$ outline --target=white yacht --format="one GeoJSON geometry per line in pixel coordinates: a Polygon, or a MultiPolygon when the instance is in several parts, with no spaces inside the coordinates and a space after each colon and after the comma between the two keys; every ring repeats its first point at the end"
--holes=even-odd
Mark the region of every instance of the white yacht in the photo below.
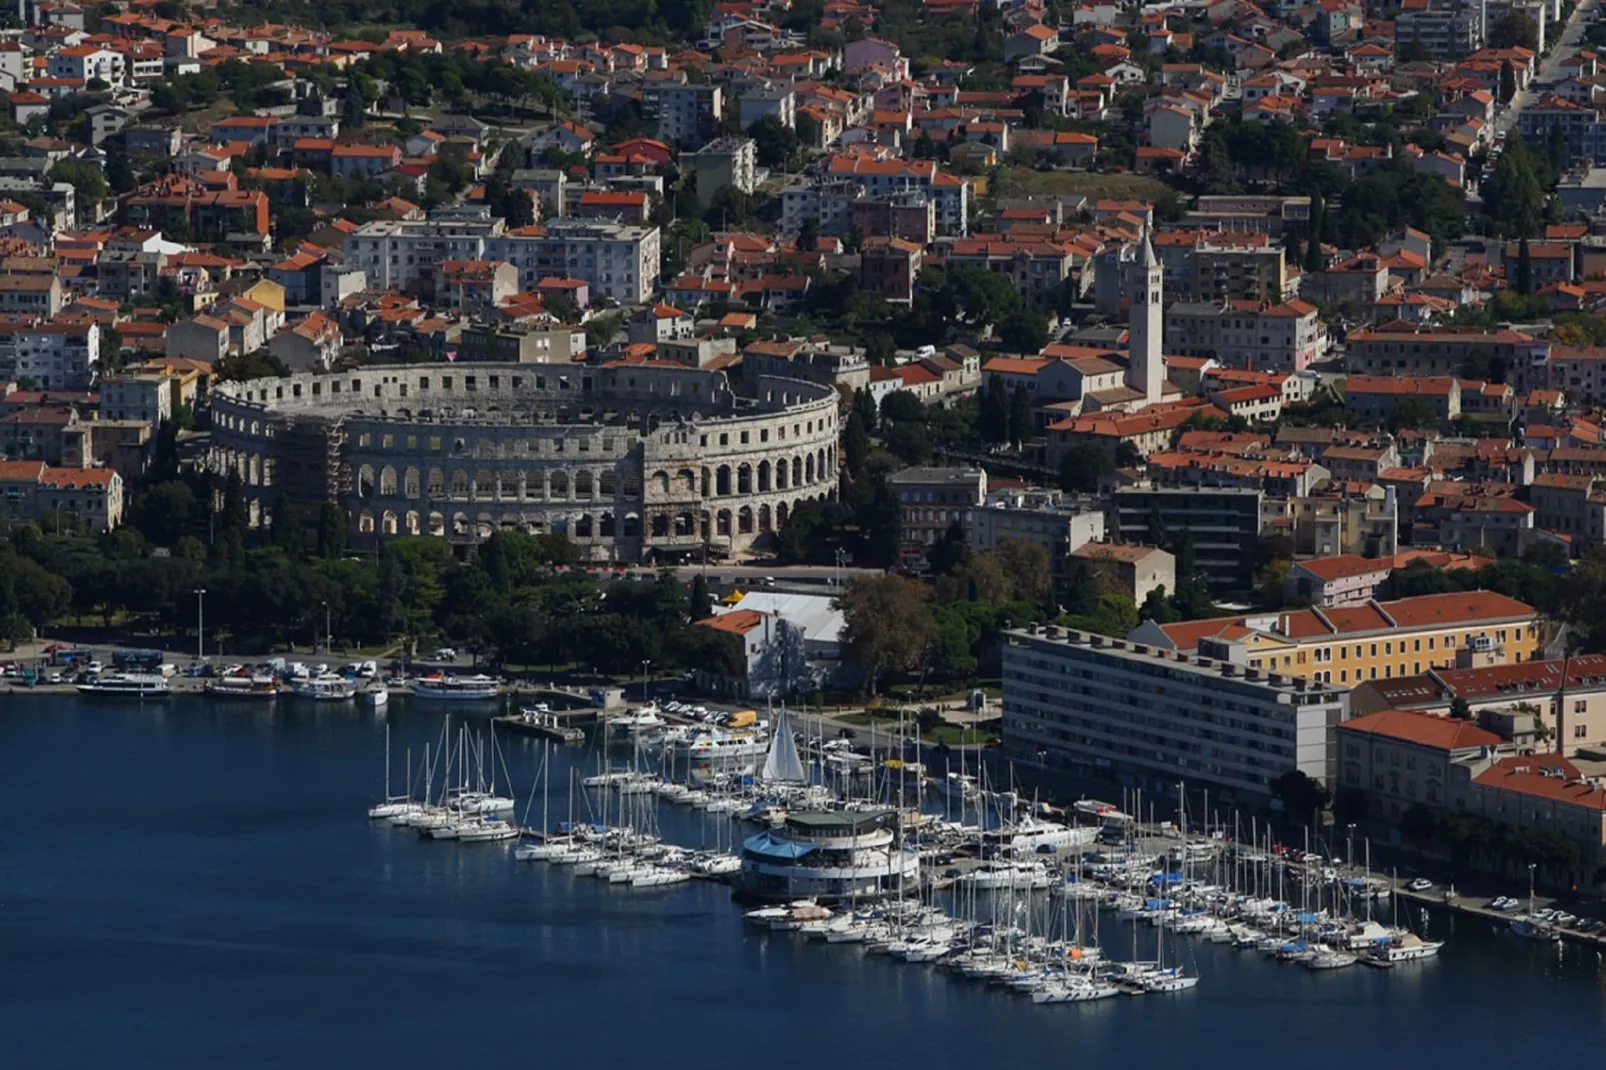
{"type": "Polygon", "coordinates": [[[165,678],[158,674],[120,672],[102,675],[90,681],[76,685],[80,694],[109,698],[162,699],[171,696],[171,690],[165,678]]]}
{"type": "Polygon", "coordinates": [[[728,731],[716,728],[710,728],[671,745],[672,756],[677,762],[682,761],[723,771],[755,771],[759,760],[765,757],[768,751],[768,740],[762,733],[751,731],[728,731]]]}
{"type": "Polygon", "coordinates": [[[330,673],[324,673],[317,675],[292,680],[290,687],[293,694],[299,697],[317,701],[336,702],[351,701],[355,696],[356,692],[352,682],[343,677],[330,673]]]}
{"type": "Polygon", "coordinates": [[[1039,890],[1049,888],[1054,880],[1043,865],[1035,863],[1005,862],[988,862],[958,878],[954,883],[982,890],[1039,890]]]}
{"type": "Polygon", "coordinates": [[[968,774],[949,772],[942,778],[931,778],[930,785],[938,793],[957,800],[970,800],[976,798],[981,792],[974,776],[968,774]]]}
{"type": "Polygon", "coordinates": [[[412,684],[413,693],[416,697],[440,700],[465,701],[483,701],[498,698],[501,693],[501,685],[499,681],[483,674],[465,675],[435,674],[414,680],[412,684]]]}
{"type": "Polygon", "coordinates": [[[364,685],[359,693],[361,704],[368,708],[378,710],[386,708],[388,704],[389,690],[385,684],[377,680],[364,685]]]}
{"type": "Polygon", "coordinates": [[[653,735],[663,730],[669,724],[660,714],[658,706],[654,703],[649,702],[626,713],[609,719],[607,723],[610,736],[628,738],[653,735]]]}

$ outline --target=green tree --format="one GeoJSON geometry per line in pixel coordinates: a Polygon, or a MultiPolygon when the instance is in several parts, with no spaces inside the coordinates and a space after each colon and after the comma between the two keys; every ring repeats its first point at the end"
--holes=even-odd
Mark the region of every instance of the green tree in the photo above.
{"type": "Polygon", "coordinates": [[[1539,233],[1544,217],[1547,197],[1538,175],[1536,162],[1522,139],[1508,139],[1495,170],[1484,189],[1485,212],[1491,216],[1501,233],[1515,238],[1539,233]]]}
{"type": "Polygon", "coordinates": [[[1524,294],[1533,294],[1533,279],[1531,253],[1528,237],[1522,237],[1519,246],[1516,269],[1516,284],[1518,292],[1524,294]]]}
{"type": "Polygon", "coordinates": [[[705,574],[700,573],[694,578],[689,603],[689,616],[692,621],[705,620],[713,615],[713,601],[705,574]]]}
{"type": "Polygon", "coordinates": [[[776,170],[785,170],[800,145],[796,133],[784,125],[776,115],[771,114],[761,118],[748,127],[747,135],[754,140],[757,162],[760,167],[776,170]]]}
{"type": "Polygon", "coordinates": [[[66,183],[73,187],[78,204],[97,204],[109,197],[109,188],[106,176],[100,167],[85,161],[61,160],[52,166],[45,176],[47,183],[66,183]]]}
{"type": "Polygon", "coordinates": [[[1488,34],[1488,43],[1490,47],[1503,49],[1519,47],[1538,52],[1539,28],[1532,18],[1518,11],[1510,11],[1494,23],[1488,34]]]}
{"type": "Polygon", "coordinates": [[[865,687],[872,696],[878,694],[880,681],[887,672],[909,670],[928,658],[935,636],[935,628],[925,609],[928,589],[918,582],[896,574],[856,577],[847,584],[838,602],[844,617],[844,641],[846,649],[863,670],[865,687]]]}
{"type": "Polygon", "coordinates": [[[1023,384],[1018,384],[1012,397],[1009,418],[1009,439],[1019,445],[1035,436],[1034,418],[1031,400],[1023,384]]]}
{"type": "Polygon", "coordinates": [[[1023,306],[1008,313],[998,325],[999,340],[1007,350],[1028,354],[1037,354],[1048,344],[1049,338],[1047,319],[1044,313],[1040,310],[1023,306]]]}
{"type": "Polygon", "coordinates": [[[329,559],[343,555],[347,545],[347,525],[344,511],[334,503],[326,502],[321,507],[318,519],[316,552],[320,558],[329,559]]]}
{"type": "Polygon", "coordinates": [[[1090,443],[1078,443],[1069,447],[1062,458],[1059,470],[1059,484],[1064,491],[1075,493],[1095,493],[1114,472],[1114,464],[1108,452],[1101,447],[1090,443]]]}
{"type": "Polygon", "coordinates": [[[1516,92],[1516,82],[1513,68],[1509,60],[1503,60],[1499,71],[1498,99],[1503,104],[1509,104],[1516,92]]]}
{"type": "Polygon", "coordinates": [[[984,441],[991,443],[1002,443],[1008,441],[1010,436],[1010,401],[1001,383],[996,383],[982,392],[980,411],[977,422],[977,430],[984,441]]]}

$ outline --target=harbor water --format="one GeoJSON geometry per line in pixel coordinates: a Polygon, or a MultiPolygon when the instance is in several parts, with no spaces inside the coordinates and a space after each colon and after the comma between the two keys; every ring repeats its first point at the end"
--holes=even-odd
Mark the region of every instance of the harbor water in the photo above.
{"type": "MultiPolygon", "coordinates": [[[[367,821],[363,811],[382,794],[386,723],[399,792],[404,752],[438,744],[445,707],[395,701],[386,715],[279,700],[275,709],[186,698],[142,706],[6,693],[0,696],[0,1020],[6,1065],[19,1067],[562,1066],[655,1067],[1115,1066],[1140,1061],[1195,1067],[1542,1066],[1597,1068],[1606,1038],[1606,967],[1594,951],[1522,943],[1484,923],[1433,914],[1427,935],[1449,941],[1439,959],[1388,970],[1309,971],[1187,938],[1175,949],[1204,979],[1193,992],[1048,1007],[930,969],[745,927],[724,886],[698,883],[638,891],[579,878],[565,868],[514,863],[510,845],[421,842],[413,832],[367,821]]],[[[664,838],[695,847],[752,833],[721,818],[660,805],[664,838]]],[[[512,737],[500,740],[522,815],[544,745],[512,737]]],[[[554,819],[568,815],[569,767],[595,772],[592,750],[554,747],[549,806],[554,819]]],[[[1131,932],[1107,915],[1102,943],[1113,957],[1128,956],[1131,932]]]]}

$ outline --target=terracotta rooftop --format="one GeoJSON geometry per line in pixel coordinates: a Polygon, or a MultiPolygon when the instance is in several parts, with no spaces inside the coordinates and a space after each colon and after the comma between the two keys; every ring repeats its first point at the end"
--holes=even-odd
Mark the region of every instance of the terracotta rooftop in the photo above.
{"type": "Polygon", "coordinates": [[[1338,725],[1339,730],[1387,738],[1424,747],[1442,750],[1456,750],[1496,746],[1504,742],[1501,737],[1466,721],[1406,710],[1390,709],[1351,719],[1338,725]]]}

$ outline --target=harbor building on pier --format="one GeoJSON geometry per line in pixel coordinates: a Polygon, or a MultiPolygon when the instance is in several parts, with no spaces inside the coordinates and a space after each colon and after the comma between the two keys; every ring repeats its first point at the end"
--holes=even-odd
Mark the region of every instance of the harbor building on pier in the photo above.
{"type": "Polygon", "coordinates": [[[919,853],[904,848],[895,810],[793,812],[780,828],[767,830],[745,840],[741,854],[741,868],[736,884],[739,892],[752,898],[786,900],[810,897],[822,900],[840,900],[894,893],[918,886],[920,862],[919,853]]]}

